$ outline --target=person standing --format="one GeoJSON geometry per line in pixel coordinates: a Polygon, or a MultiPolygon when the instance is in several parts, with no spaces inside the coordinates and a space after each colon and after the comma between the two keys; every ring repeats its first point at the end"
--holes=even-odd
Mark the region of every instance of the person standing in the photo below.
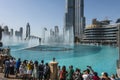
{"type": "Polygon", "coordinates": [[[79,70],[81,69],[76,68],[76,70],[73,75],[73,80],[83,80],[81,71],[79,70]]]}
{"type": "Polygon", "coordinates": [[[5,68],[4,73],[4,77],[7,77],[8,78],[10,67],[10,62],[8,58],[7,58],[5,62],[5,68]]]}
{"type": "Polygon", "coordinates": [[[73,72],[74,74],[73,66],[69,66],[69,70],[67,74],[67,80],[73,80],[73,72]]]}
{"type": "Polygon", "coordinates": [[[21,59],[19,58],[16,63],[16,77],[19,75],[17,75],[19,72],[19,68],[21,64],[21,59]]]}
{"type": "Polygon", "coordinates": [[[50,68],[47,62],[44,67],[44,80],[49,80],[50,78],[50,68]]]}
{"type": "Polygon", "coordinates": [[[66,70],[66,66],[63,66],[61,71],[60,72],[60,80],[66,80],[67,71],[66,70]]]}
{"type": "Polygon", "coordinates": [[[33,80],[37,80],[38,76],[38,69],[39,71],[38,62],[36,60],[34,63],[34,66],[32,74],[33,80]]]}
{"type": "Polygon", "coordinates": [[[100,80],[100,79],[97,72],[94,72],[92,78],[94,80],[100,80]]]}
{"type": "Polygon", "coordinates": [[[14,68],[15,62],[13,58],[11,58],[10,61],[10,74],[13,75],[14,75],[14,68]]]}
{"type": "Polygon", "coordinates": [[[41,60],[41,62],[39,66],[39,80],[42,80],[44,75],[43,76],[44,68],[44,60],[41,60]]]}

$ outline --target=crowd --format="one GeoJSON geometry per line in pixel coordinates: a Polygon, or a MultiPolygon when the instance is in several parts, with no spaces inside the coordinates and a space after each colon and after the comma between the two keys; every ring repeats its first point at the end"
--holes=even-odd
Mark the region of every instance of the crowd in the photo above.
{"type": "Polygon", "coordinates": [[[50,68],[48,64],[49,63],[44,64],[44,60],[41,60],[41,62],[39,65],[38,61],[33,62],[32,60],[30,61],[27,60],[21,61],[20,57],[17,61],[12,58],[10,58],[10,59],[6,57],[4,61],[3,60],[4,72],[4,77],[7,77],[8,79],[10,73],[12,75],[17,75],[15,76],[23,79],[38,80],[36,79],[42,80],[44,77],[44,80],[49,80],[50,78],[50,68]]]}
{"type": "MultiPolygon", "coordinates": [[[[13,59],[15,58],[10,58],[6,57],[3,61],[4,71],[4,77],[9,77],[9,74],[14,75],[16,75],[16,77],[19,77],[26,80],[26,79],[33,80],[49,80],[50,78],[50,73],[51,73],[49,64],[48,63],[44,63],[44,60],[41,60],[40,64],[38,61],[34,61],[34,63],[32,60],[30,61],[27,60],[21,61],[20,57],[18,60],[13,59]]],[[[103,72],[100,77],[99,75],[98,77],[98,73],[94,71],[91,67],[92,66],[87,66],[87,69],[83,71],[82,71],[78,68],[75,69],[75,71],[72,65],[71,64],[67,70],[66,67],[67,66],[62,66],[62,69],[61,66],[58,66],[57,71],[58,71],[58,75],[57,73],[58,77],[57,80],[119,80],[119,78],[115,75],[114,74],[110,76],[109,77],[107,72],[103,72]]],[[[55,61],[55,58],[52,60],[55,61]]]]}

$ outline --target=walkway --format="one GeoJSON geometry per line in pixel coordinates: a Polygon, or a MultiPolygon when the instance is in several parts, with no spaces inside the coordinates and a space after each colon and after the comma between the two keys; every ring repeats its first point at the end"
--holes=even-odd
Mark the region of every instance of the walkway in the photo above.
{"type": "Polygon", "coordinates": [[[15,76],[16,75],[9,75],[9,78],[4,78],[4,74],[2,73],[0,73],[0,80],[21,80],[23,79],[16,79],[15,76]]]}

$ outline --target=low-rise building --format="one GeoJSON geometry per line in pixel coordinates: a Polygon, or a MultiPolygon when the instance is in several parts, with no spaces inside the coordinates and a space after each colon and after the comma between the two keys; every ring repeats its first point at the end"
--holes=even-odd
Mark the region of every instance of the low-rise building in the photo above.
{"type": "Polygon", "coordinates": [[[95,19],[93,19],[92,24],[92,25],[87,26],[85,30],[85,34],[84,32],[85,35],[81,42],[88,43],[93,43],[97,44],[95,43],[100,44],[109,44],[113,45],[117,44],[117,40],[118,26],[119,23],[117,23],[113,25],[110,24],[110,20],[98,21],[95,19]]]}

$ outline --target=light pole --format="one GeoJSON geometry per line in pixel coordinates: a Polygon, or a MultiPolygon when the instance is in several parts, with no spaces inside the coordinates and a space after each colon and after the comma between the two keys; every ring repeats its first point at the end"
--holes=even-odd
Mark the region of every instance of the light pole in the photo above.
{"type": "Polygon", "coordinates": [[[120,62],[120,24],[117,25],[118,31],[117,36],[117,40],[118,52],[118,62],[120,62]]]}
{"type": "Polygon", "coordinates": [[[120,24],[117,25],[118,30],[117,37],[117,41],[118,51],[119,49],[118,54],[117,67],[117,74],[120,79],[120,24]]]}

